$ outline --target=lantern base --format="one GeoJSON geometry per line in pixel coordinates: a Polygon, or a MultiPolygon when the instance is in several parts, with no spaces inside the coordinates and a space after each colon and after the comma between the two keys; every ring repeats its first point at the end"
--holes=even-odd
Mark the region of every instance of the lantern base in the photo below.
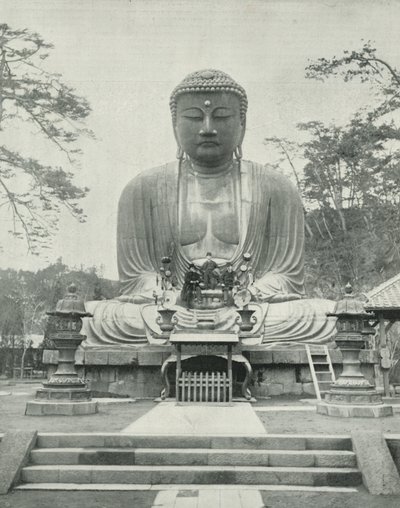
{"type": "Polygon", "coordinates": [[[26,406],[25,415],[36,416],[58,415],[61,416],[78,416],[98,413],[98,406],[97,402],[91,400],[87,401],[73,401],[69,402],[63,401],[42,401],[36,400],[27,402],[26,406]]]}
{"type": "Polygon", "coordinates": [[[42,401],[47,401],[46,400],[50,402],[54,401],[69,402],[76,402],[91,401],[91,391],[86,386],[78,387],[54,387],[44,384],[44,387],[37,390],[35,399],[42,401]]]}
{"type": "Polygon", "coordinates": [[[35,400],[27,402],[25,414],[34,416],[55,415],[63,415],[67,416],[96,414],[98,410],[97,402],[91,401],[91,391],[85,385],[80,387],[68,387],[52,386],[48,384],[44,384],[43,388],[37,389],[35,400]]]}
{"type": "Polygon", "coordinates": [[[369,405],[355,404],[334,404],[326,401],[322,401],[317,404],[317,413],[328,416],[343,418],[357,417],[360,418],[379,418],[393,415],[393,410],[392,406],[384,404],[373,404],[369,405]]]}
{"type": "Polygon", "coordinates": [[[369,405],[383,405],[381,394],[376,391],[372,386],[368,389],[354,387],[346,388],[339,387],[336,383],[330,388],[332,389],[325,394],[325,403],[336,405],[348,405],[355,406],[360,405],[364,406],[369,405]]]}

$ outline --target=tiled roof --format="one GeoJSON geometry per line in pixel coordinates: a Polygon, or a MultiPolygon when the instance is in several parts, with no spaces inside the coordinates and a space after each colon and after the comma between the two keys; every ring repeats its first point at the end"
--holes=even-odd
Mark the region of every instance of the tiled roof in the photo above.
{"type": "Polygon", "coordinates": [[[400,273],[375,288],[366,294],[367,300],[364,307],[369,310],[380,309],[400,309],[400,273]]]}

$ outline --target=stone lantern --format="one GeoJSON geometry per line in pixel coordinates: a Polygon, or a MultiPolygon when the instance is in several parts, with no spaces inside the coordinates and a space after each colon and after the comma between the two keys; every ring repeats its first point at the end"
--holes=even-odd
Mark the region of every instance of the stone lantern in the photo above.
{"type": "Polygon", "coordinates": [[[91,392],[83,379],[78,376],[75,366],[75,351],[86,337],[80,334],[82,327],[82,317],[92,317],[85,309],[84,302],[78,297],[76,286],[72,284],[68,288],[68,292],[65,298],[58,301],[54,311],[49,311],[48,328],[49,337],[55,345],[59,353],[58,365],[57,369],[36,393],[36,399],[27,403],[26,410],[26,415],[77,415],[92,414],[97,412],[97,403],[91,400],[91,392]]]}
{"type": "Polygon", "coordinates": [[[353,296],[350,284],[345,287],[345,297],[337,303],[334,312],[326,315],[337,317],[335,342],[342,353],[343,359],[343,372],[333,384],[325,396],[325,400],[318,403],[317,412],[324,415],[340,417],[376,417],[389,416],[393,414],[393,410],[391,406],[383,404],[381,396],[374,387],[364,376],[361,371],[361,367],[359,358],[361,349],[365,348],[367,337],[365,322],[373,317],[365,311],[363,303],[353,296]]]}

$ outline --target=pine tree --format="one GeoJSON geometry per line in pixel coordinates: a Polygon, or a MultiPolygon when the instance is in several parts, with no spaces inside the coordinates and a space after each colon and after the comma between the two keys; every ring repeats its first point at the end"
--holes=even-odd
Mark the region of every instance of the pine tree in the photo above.
{"type": "Polygon", "coordinates": [[[27,241],[29,251],[37,255],[42,247],[46,247],[57,229],[58,218],[62,206],[66,207],[74,217],[83,222],[85,218],[83,212],[78,203],[88,192],[88,188],[81,188],[73,183],[73,167],[78,163],[80,150],[77,146],[78,139],[83,133],[91,135],[83,126],[84,121],[91,111],[87,100],[77,95],[72,88],[63,83],[60,75],[47,71],[44,67],[44,62],[53,46],[42,39],[40,35],[27,29],[13,29],[5,24],[0,24],[0,130],[5,133],[31,126],[34,132],[62,154],[63,164],[50,165],[36,159],[18,148],[18,141],[13,140],[13,146],[0,144],[0,205],[9,212],[10,234],[27,241]]]}

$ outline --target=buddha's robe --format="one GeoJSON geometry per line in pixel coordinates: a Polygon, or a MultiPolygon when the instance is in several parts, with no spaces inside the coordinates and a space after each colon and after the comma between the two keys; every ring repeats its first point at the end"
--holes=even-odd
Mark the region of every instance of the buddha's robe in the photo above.
{"type": "MultiPolygon", "coordinates": [[[[116,343],[140,344],[157,337],[160,331],[156,322],[156,306],[152,303],[161,257],[168,255],[172,258],[171,269],[178,281],[178,290],[182,287],[189,264],[198,260],[199,246],[212,251],[214,257],[222,263],[230,261],[236,271],[242,263],[244,253],[252,253],[251,265],[255,278],[252,290],[255,299],[258,323],[253,334],[260,341],[303,340],[326,341],[334,332],[334,322],[326,318],[325,313],[332,311],[333,303],[322,300],[304,300],[304,222],[303,209],[298,191],[285,177],[270,168],[243,160],[239,168],[213,179],[214,192],[204,191],[210,199],[204,199],[201,192],[190,192],[198,183],[195,176],[175,162],[144,172],[132,180],[123,191],[119,204],[117,240],[118,265],[123,297],[119,300],[91,302],[86,306],[95,316],[85,323],[85,332],[88,337],[87,345],[100,345],[116,343]],[[203,213],[193,214],[196,208],[209,214],[206,221],[203,213]],[[226,208],[214,209],[226,202],[226,208]]],[[[216,314],[217,329],[230,329],[236,316],[233,309],[223,309],[216,314]]],[[[180,309],[177,318],[182,323],[191,321],[180,309]]]]}

